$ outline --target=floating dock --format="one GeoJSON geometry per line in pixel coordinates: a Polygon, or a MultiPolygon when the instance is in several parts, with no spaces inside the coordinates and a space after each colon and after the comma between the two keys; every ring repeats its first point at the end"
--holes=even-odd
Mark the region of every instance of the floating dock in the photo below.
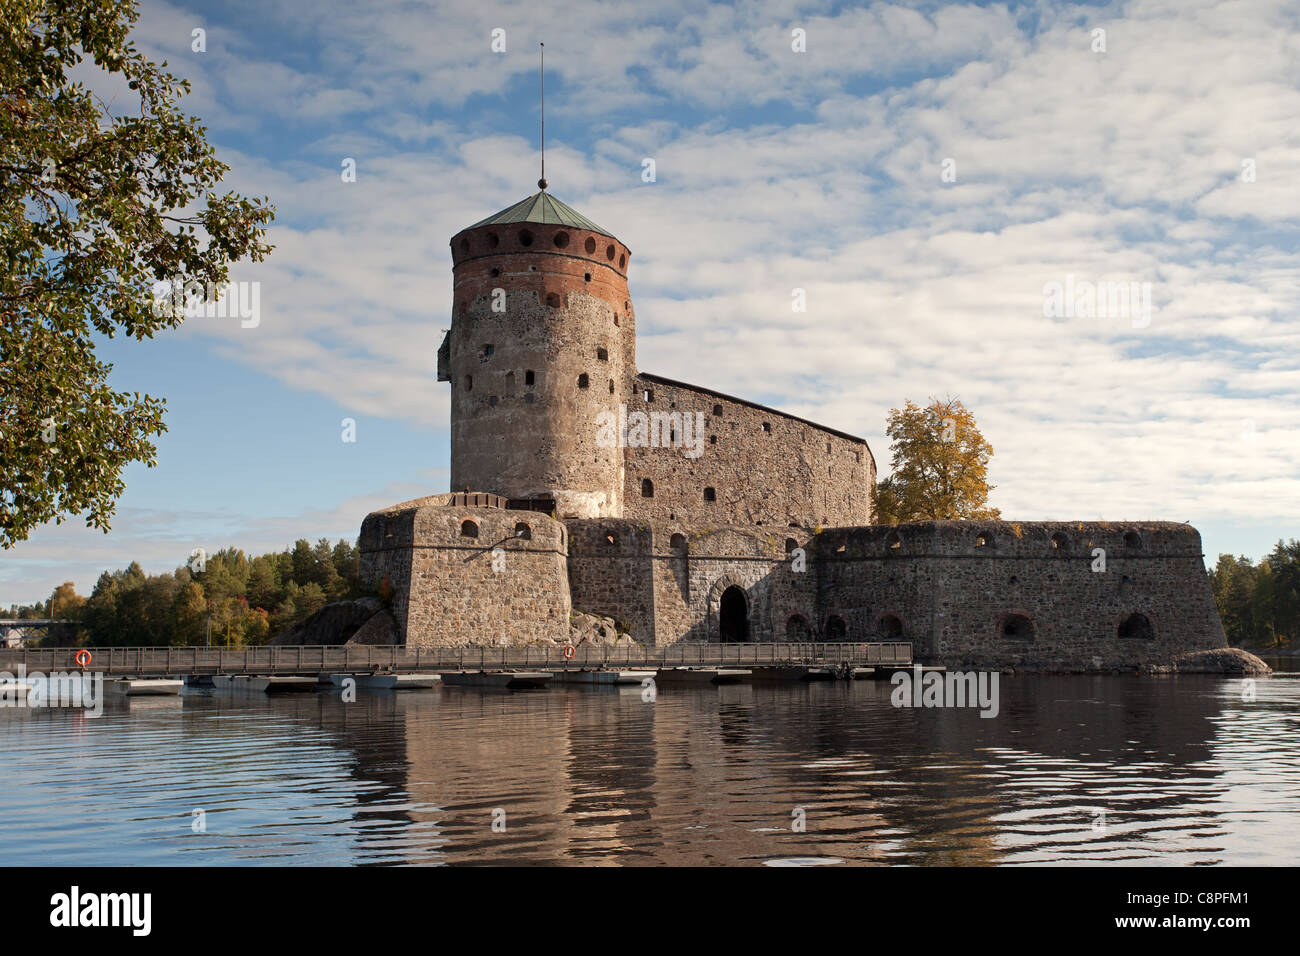
{"type": "Polygon", "coordinates": [[[107,693],[124,696],[172,696],[179,695],[184,682],[179,679],[121,679],[105,681],[104,687],[107,693]]]}
{"type": "Polygon", "coordinates": [[[345,680],[354,679],[356,688],[372,690],[402,690],[431,689],[441,682],[442,676],[438,674],[331,674],[330,679],[334,687],[342,687],[345,680]]]}
{"type": "Polygon", "coordinates": [[[653,670],[624,670],[592,669],[566,670],[555,671],[552,680],[557,683],[597,685],[640,685],[647,679],[655,680],[657,672],[653,670]]]}
{"type": "Polygon", "coordinates": [[[241,692],[274,694],[289,693],[314,692],[317,686],[317,678],[309,677],[279,676],[270,676],[216,675],[212,679],[214,689],[241,692]]]}
{"type": "Polygon", "coordinates": [[[462,671],[442,673],[442,682],[446,685],[513,689],[544,689],[555,674],[547,671],[462,671]]]}
{"type": "Polygon", "coordinates": [[[740,683],[752,677],[749,669],[728,668],[710,668],[676,667],[657,670],[656,681],[660,683],[698,683],[731,684],[740,683]]]}
{"type": "Polygon", "coordinates": [[[837,679],[837,670],[833,667],[828,666],[784,665],[782,666],[753,666],[751,678],[754,681],[772,682],[813,681],[833,681],[837,679]]]}

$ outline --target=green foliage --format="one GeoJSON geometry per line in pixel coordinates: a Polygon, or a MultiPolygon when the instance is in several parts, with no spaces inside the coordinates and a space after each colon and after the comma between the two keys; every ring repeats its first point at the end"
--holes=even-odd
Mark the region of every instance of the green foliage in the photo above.
{"type": "Polygon", "coordinates": [[[1294,539],[1284,544],[1280,539],[1273,551],[1256,565],[1247,558],[1221,554],[1214,569],[1209,572],[1211,586],[1230,645],[1262,649],[1291,646],[1300,635],[1300,541],[1294,539]]]}
{"type": "Polygon", "coordinates": [[[226,548],[206,558],[202,571],[183,566],[170,573],[147,576],[136,561],[123,570],[102,573],[88,599],[77,595],[70,581],[55,589],[49,601],[26,608],[10,608],[11,613],[25,611],[30,618],[54,616],[78,623],[76,643],[100,646],[190,646],[206,644],[210,624],[212,645],[237,646],[265,644],[277,631],[295,625],[331,601],[361,597],[358,547],[340,539],[333,547],[324,539],[315,547],[301,539],[292,550],[247,558],[242,550],[226,548]],[[307,580],[299,583],[294,574],[301,573],[307,580]],[[303,560],[295,573],[295,558],[303,560]]]}
{"type": "Polygon", "coordinates": [[[120,474],[130,462],[156,463],[152,437],[164,432],[162,400],[109,387],[110,366],[95,359],[96,337],[123,333],[139,340],[184,321],[178,310],[155,308],[155,282],[225,285],[232,262],[262,259],[273,248],[262,241],[274,211],[268,202],[215,191],[229,167],[217,160],[201,126],[177,107],[190,85],[143,57],[127,37],[138,15],[133,0],[0,0],[0,331],[0,547],[9,548],[39,524],[85,512],[87,525],[107,530],[124,485],[120,474]],[[85,81],[116,92],[107,104],[85,81]]]}

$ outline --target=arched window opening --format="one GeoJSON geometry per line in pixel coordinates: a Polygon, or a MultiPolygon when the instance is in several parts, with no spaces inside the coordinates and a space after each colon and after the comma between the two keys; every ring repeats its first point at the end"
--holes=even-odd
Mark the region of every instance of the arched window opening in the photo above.
{"type": "Polygon", "coordinates": [[[531,527],[525,522],[517,522],[514,530],[516,539],[530,540],[532,536],[531,531],[531,527]]]}
{"type": "Polygon", "coordinates": [[[1136,550],[1142,549],[1142,541],[1141,537],[1137,532],[1129,531],[1124,534],[1123,539],[1123,544],[1125,548],[1136,550]]]}
{"type": "Polygon", "coordinates": [[[792,553],[798,546],[796,539],[792,538],[787,538],[785,541],[785,552],[788,554],[792,553]]]}
{"type": "Polygon", "coordinates": [[[1004,620],[1002,626],[1002,637],[1011,640],[1029,641],[1035,638],[1035,626],[1029,618],[1021,614],[1010,614],[1004,620]]]}
{"type": "Polygon", "coordinates": [[[1154,630],[1150,621],[1146,616],[1140,613],[1132,613],[1120,624],[1117,633],[1119,638],[1150,640],[1154,638],[1154,630]]]}
{"type": "Polygon", "coordinates": [[[1058,531],[1052,535],[1052,546],[1054,550],[1067,551],[1069,544],[1069,539],[1067,535],[1058,531]]]}
{"type": "Polygon", "coordinates": [[[676,533],[670,537],[670,548],[674,551],[685,551],[687,548],[687,540],[684,534],[676,533]]]}
{"type": "Polygon", "coordinates": [[[462,520],[460,532],[462,537],[477,538],[479,534],[479,527],[477,523],[470,519],[462,520]]]}
{"type": "Polygon", "coordinates": [[[891,531],[886,538],[886,543],[887,549],[894,550],[901,550],[902,547],[901,538],[897,531],[891,531]]]}
{"type": "Polygon", "coordinates": [[[843,618],[838,615],[832,615],[827,618],[824,630],[824,636],[826,641],[831,642],[844,642],[847,638],[847,628],[843,618]]]}
{"type": "Polygon", "coordinates": [[[535,382],[535,374],[533,370],[525,370],[525,386],[533,386],[535,382]]]}
{"type": "Polygon", "coordinates": [[[788,642],[805,643],[811,641],[811,633],[808,621],[802,614],[794,614],[786,621],[785,638],[788,642]]]}
{"type": "Polygon", "coordinates": [[[644,478],[641,482],[641,496],[645,498],[654,498],[654,485],[652,480],[648,478],[644,478]]]}
{"type": "Polygon", "coordinates": [[[716,493],[714,487],[705,487],[703,491],[703,500],[710,502],[716,501],[716,493]]]}
{"type": "Polygon", "coordinates": [[[878,633],[882,638],[892,640],[901,638],[903,634],[903,624],[900,618],[893,614],[885,614],[879,620],[877,626],[878,633]]]}

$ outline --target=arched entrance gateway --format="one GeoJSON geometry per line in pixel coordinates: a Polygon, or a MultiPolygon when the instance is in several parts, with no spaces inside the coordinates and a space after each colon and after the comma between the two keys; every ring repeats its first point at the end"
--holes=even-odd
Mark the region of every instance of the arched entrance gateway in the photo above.
{"type": "Polygon", "coordinates": [[[719,640],[723,643],[740,643],[749,641],[748,604],[745,592],[735,585],[729,587],[722,593],[719,611],[719,640]]]}

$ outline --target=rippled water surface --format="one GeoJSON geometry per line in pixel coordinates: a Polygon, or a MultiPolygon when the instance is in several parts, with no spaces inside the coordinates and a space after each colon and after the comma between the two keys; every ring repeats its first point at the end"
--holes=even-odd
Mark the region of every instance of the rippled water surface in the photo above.
{"type": "Polygon", "coordinates": [[[1291,864],[1300,859],[1300,678],[1259,679],[1254,700],[1244,699],[1240,679],[1103,677],[1002,677],[1000,715],[982,720],[974,710],[894,709],[887,682],[660,688],[655,702],[645,702],[640,688],[507,692],[448,687],[426,692],[365,693],[347,705],[335,693],[265,697],[187,691],[183,697],[108,701],[100,718],[70,711],[0,709],[0,864],[395,864],[399,863],[762,864],[768,865],[1076,863],[1291,864]]]}

